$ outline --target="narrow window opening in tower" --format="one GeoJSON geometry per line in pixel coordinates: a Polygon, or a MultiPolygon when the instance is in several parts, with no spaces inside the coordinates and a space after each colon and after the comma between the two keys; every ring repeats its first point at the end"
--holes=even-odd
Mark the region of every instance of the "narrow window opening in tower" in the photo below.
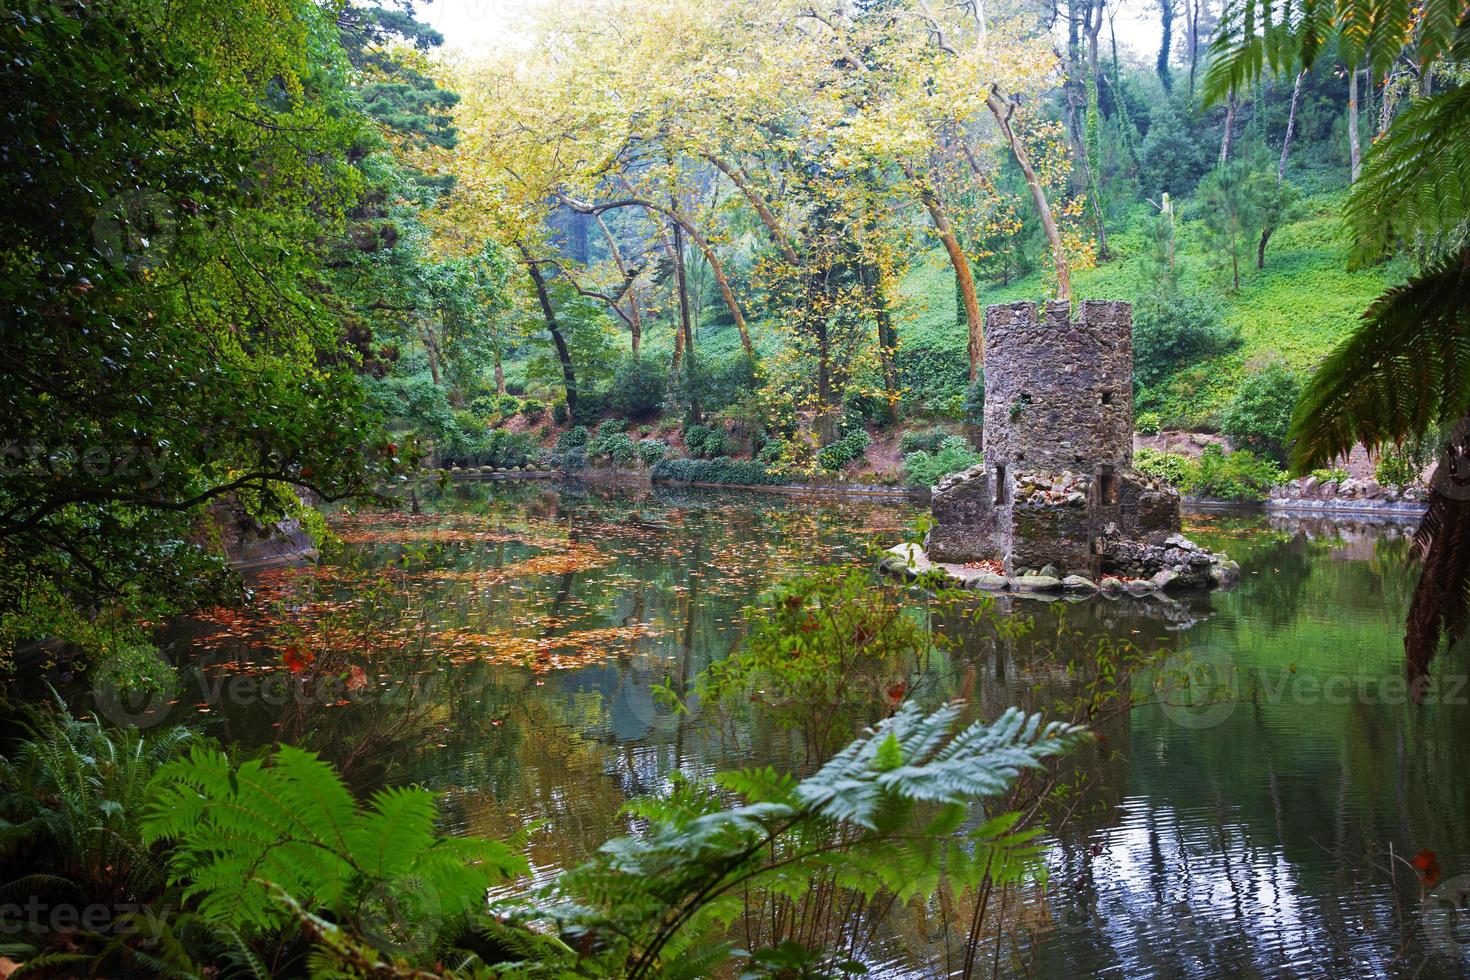
{"type": "Polygon", "coordinates": [[[1104,391],[1101,395],[1101,404],[1105,405],[1109,405],[1113,404],[1114,398],[1114,393],[1111,391],[1104,391]]]}
{"type": "Polygon", "coordinates": [[[1116,505],[1118,501],[1118,479],[1112,467],[1104,467],[1098,477],[1098,497],[1101,505],[1116,505]]]}
{"type": "Polygon", "coordinates": [[[994,503],[1001,506],[1007,502],[1006,473],[1006,466],[1002,464],[996,466],[994,472],[994,503]]]}
{"type": "Polygon", "coordinates": [[[1029,404],[1033,401],[1031,395],[1027,392],[1022,392],[1019,397],[1019,402],[1023,404],[1029,404]]]}

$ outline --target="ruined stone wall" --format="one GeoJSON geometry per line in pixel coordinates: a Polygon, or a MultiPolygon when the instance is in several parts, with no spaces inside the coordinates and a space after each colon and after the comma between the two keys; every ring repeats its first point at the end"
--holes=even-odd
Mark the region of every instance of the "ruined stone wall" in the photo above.
{"type": "Polygon", "coordinates": [[[993,474],[996,465],[1015,470],[1098,473],[1108,465],[1119,471],[1131,467],[1133,427],[1131,305],[1115,301],[1083,301],[1072,319],[1067,303],[1049,302],[1042,307],[1030,302],[991,306],[986,309],[984,454],[993,474]]]}

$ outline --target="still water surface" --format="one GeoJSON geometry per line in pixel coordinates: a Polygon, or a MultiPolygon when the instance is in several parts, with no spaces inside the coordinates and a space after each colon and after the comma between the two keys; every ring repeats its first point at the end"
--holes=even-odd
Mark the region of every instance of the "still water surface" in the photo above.
{"type": "MultiPolygon", "coordinates": [[[[1002,976],[1470,976],[1470,912],[1454,919],[1438,901],[1470,876],[1470,697],[1446,668],[1427,707],[1407,706],[1400,678],[1402,621],[1413,579],[1405,567],[1408,527],[1247,515],[1192,514],[1185,533],[1240,560],[1244,577],[1234,590],[1159,611],[1126,602],[1024,603],[1005,613],[1033,619],[1032,633],[1005,645],[976,636],[950,655],[956,669],[974,669],[976,698],[993,709],[1019,701],[1039,680],[1027,672],[1043,646],[1070,643],[1079,657],[1099,635],[1126,639],[1144,649],[1186,650],[1236,680],[1239,698],[1207,707],[1148,704],[1106,724],[1107,754],[1079,812],[1053,835],[1047,896],[1019,922],[994,970],[1002,976]],[[1409,861],[1430,850],[1440,869],[1432,890],[1409,861]]],[[[496,836],[545,819],[530,849],[541,874],[578,861],[629,826],[618,810],[629,797],[659,790],[676,769],[692,775],[756,761],[801,765],[788,737],[748,730],[732,746],[667,707],[653,692],[659,684],[686,693],[703,667],[728,655],[743,634],[742,610],[778,575],[813,563],[872,562],[873,549],[900,541],[922,508],[893,500],[845,502],[719,491],[602,491],[574,485],[466,484],[424,501],[424,515],[336,514],[343,547],[304,589],[298,572],[266,571],[254,583],[272,618],[221,612],[204,616],[180,643],[202,665],[173,713],[196,713],[222,737],[257,743],[298,738],[323,716],[218,685],[280,671],[324,643],[369,648],[390,633],[409,654],[424,711],[401,717],[352,693],[331,709],[317,745],[359,780],[414,780],[441,792],[455,830],[496,836]]],[[[943,958],[920,924],[905,922],[888,930],[872,965],[884,976],[941,976],[943,958]]]]}

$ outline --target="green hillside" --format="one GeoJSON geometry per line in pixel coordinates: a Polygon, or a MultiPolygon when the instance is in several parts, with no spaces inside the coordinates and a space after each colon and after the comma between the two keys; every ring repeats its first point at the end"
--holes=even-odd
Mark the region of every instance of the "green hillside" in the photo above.
{"type": "MultiPolygon", "coordinates": [[[[1240,293],[1231,294],[1224,276],[1210,265],[1204,250],[1202,223],[1185,203],[1177,233],[1183,292],[1201,294],[1218,301],[1227,322],[1240,328],[1245,343],[1237,350],[1179,374],[1169,385],[1170,425],[1209,427],[1249,366],[1279,359],[1298,371],[1309,370],[1350,331],[1353,322],[1385,287],[1408,271],[1396,262],[1348,272],[1345,241],[1338,217],[1347,193],[1338,190],[1303,198],[1294,210],[1296,217],[1272,236],[1264,270],[1243,269],[1240,293]]],[[[934,391],[913,393],[935,407],[954,398],[963,367],[966,328],[957,321],[953,271],[942,249],[936,248],[913,268],[902,284],[906,318],[899,334],[905,347],[925,353],[926,362],[944,351],[952,351],[958,367],[934,391]]],[[[1111,260],[1094,268],[1073,273],[1074,298],[1123,299],[1138,303],[1150,294],[1142,263],[1144,223],[1148,216],[1145,205],[1130,215],[1129,227],[1110,235],[1111,260]]],[[[981,282],[980,305],[1041,298],[1047,291],[1039,271],[1003,286],[981,282]]]]}

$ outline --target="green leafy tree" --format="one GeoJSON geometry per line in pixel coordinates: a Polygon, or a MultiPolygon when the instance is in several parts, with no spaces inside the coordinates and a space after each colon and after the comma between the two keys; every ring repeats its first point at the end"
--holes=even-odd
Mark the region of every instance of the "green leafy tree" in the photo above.
{"type": "Polygon", "coordinates": [[[300,510],[294,488],[331,500],[362,493],[386,476],[393,454],[367,444],[372,428],[357,371],[364,351],[343,335],[319,271],[362,185],[349,159],[363,129],[328,11],[312,3],[278,0],[235,10],[229,31],[220,31],[216,4],[111,0],[83,7],[40,3],[4,16],[0,33],[9,116],[0,144],[0,186],[11,203],[0,219],[0,443],[9,455],[0,493],[0,635],[7,650],[18,632],[91,638],[100,619],[126,631],[136,611],[164,612],[222,584],[217,557],[197,545],[202,508],[227,497],[263,524],[300,510]]]}
{"type": "Polygon", "coordinates": [[[1225,163],[1206,176],[1199,186],[1198,200],[1206,234],[1206,241],[1213,263],[1227,273],[1235,293],[1240,290],[1240,268],[1242,261],[1247,261],[1258,219],[1258,203],[1252,187],[1250,167],[1246,161],[1237,159],[1225,163]]]}
{"type": "Polygon", "coordinates": [[[1221,428],[1237,446],[1246,447],[1278,462],[1285,461],[1292,413],[1301,390],[1301,379],[1281,362],[1271,362],[1249,376],[1242,382],[1221,418],[1221,428]]]}

